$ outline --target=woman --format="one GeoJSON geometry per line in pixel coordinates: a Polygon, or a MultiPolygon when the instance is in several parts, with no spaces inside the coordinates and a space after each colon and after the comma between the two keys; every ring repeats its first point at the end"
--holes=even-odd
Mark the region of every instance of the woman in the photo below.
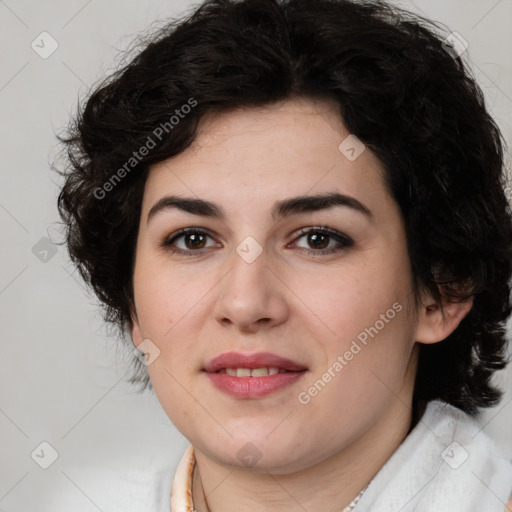
{"type": "Polygon", "coordinates": [[[463,64],[456,39],[439,34],[434,24],[381,2],[338,0],[222,0],[206,2],[189,17],[160,30],[125,67],[99,85],[81,108],[65,138],[70,163],[59,199],[70,255],[105,306],[105,319],[118,327],[122,338],[137,346],[133,381],[152,388],[170,419],[191,443],[176,471],[167,509],[224,512],[234,510],[503,511],[512,492],[512,462],[500,455],[472,417],[482,408],[498,404],[502,392],[490,383],[493,372],[506,366],[504,324],[510,313],[509,285],[512,257],[512,222],[504,190],[503,155],[500,132],[485,107],[481,92],[463,64]]]}

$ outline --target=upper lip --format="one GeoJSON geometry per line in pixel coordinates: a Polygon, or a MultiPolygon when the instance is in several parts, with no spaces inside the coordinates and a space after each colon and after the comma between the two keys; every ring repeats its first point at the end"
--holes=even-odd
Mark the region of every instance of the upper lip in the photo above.
{"type": "Polygon", "coordinates": [[[301,364],[287,358],[282,357],[272,353],[263,352],[245,355],[237,352],[226,352],[214,358],[205,365],[204,371],[211,373],[221,369],[232,368],[246,368],[251,369],[267,367],[268,368],[273,367],[283,369],[290,371],[300,371],[308,369],[301,364]]]}

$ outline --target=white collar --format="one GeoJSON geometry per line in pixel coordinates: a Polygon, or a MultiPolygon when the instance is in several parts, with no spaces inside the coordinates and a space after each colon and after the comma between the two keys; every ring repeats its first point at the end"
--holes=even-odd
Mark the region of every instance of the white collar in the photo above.
{"type": "MultiPolygon", "coordinates": [[[[400,503],[404,511],[437,510],[472,512],[483,510],[501,512],[512,490],[512,462],[495,454],[495,445],[472,418],[456,408],[438,400],[430,401],[422,417],[402,443],[378,473],[354,510],[367,510],[373,512],[396,510],[395,506],[400,503]],[[454,469],[443,459],[443,451],[452,445],[465,448],[468,454],[468,462],[454,469]],[[483,488],[478,488],[478,480],[471,477],[475,475],[492,487],[492,492],[483,488]],[[415,496],[413,487],[418,489],[428,487],[427,492],[415,496]],[[437,485],[430,485],[430,479],[437,485]],[[413,500],[407,498],[412,493],[413,500]]],[[[189,445],[177,467],[171,491],[171,512],[190,512],[194,509],[192,497],[192,483],[195,461],[193,446],[189,445]]]]}

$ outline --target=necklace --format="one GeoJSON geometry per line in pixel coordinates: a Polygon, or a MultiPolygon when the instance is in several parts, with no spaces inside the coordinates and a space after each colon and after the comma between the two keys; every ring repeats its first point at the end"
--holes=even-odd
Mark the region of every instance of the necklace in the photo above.
{"type": "Polygon", "coordinates": [[[341,512],[351,512],[354,508],[358,501],[359,501],[363,494],[366,489],[366,486],[359,494],[348,506],[344,508],[341,512]]]}
{"type": "Polygon", "coordinates": [[[348,506],[344,508],[341,512],[348,512],[352,511],[355,506],[362,496],[365,491],[367,487],[365,487],[359,494],[348,506]]]}
{"type": "MultiPolygon", "coordinates": [[[[350,503],[347,507],[346,507],[340,512],[351,512],[354,508],[360,499],[367,488],[369,486],[366,486],[350,503]]],[[[205,503],[206,503],[205,495],[201,485],[201,492],[204,504],[205,503]]],[[[209,512],[209,508],[208,511],[209,512]]]]}

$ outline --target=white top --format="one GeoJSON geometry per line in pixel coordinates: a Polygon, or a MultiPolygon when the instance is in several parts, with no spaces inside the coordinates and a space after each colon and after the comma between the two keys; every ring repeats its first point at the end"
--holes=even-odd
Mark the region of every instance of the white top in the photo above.
{"type": "MultiPolygon", "coordinates": [[[[483,432],[482,428],[473,418],[451,405],[437,400],[429,402],[422,417],[402,443],[373,479],[353,510],[355,512],[504,512],[507,501],[512,493],[512,461],[498,455],[493,440],[483,432]]],[[[189,512],[193,508],[191,484],[195,460],[192,444],[185,452],[176,470],[173,481],[171,503],[157,508],[148,507],[152,510],[179,512],[189,512]]]]}

